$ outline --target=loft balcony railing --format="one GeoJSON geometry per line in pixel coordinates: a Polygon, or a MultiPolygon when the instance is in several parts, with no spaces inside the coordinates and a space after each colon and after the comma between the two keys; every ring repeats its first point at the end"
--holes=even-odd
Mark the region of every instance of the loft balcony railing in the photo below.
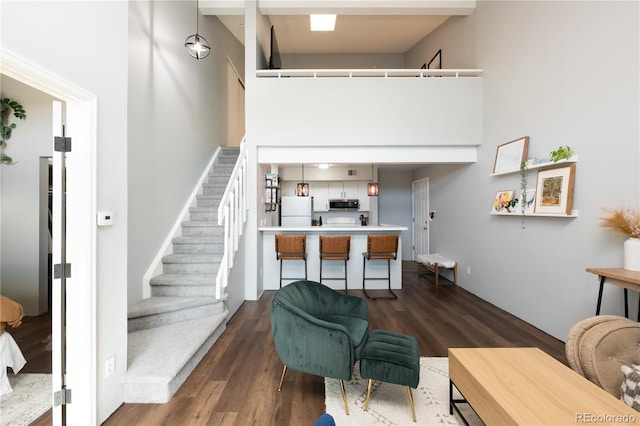
{"type": "Polygon", "coordinates": [[[482,69],[274,69],[270,70],[256,70],[256,76],[262,78],[333,78],[338,77],[347,78],[370,77],[388,78],[411,77],[415,78],[442,77],[449,77],[453,78],[466,77],[478,77],[482,74],[482,69]]]}

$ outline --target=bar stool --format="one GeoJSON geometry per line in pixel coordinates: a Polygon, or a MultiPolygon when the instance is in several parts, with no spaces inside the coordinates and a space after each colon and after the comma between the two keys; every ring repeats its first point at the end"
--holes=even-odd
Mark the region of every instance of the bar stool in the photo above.
{"type": "Polygon", "coordinates": [[[345,284],[345,292],[348,292],[347,279],[347,261],[349,260],[350,246],[350,236],[329,236],[319,235],[320,277],[320,284],[323,280],[322,272],[323,260],[340,260],[344,261],[344,278],[339,277],[327,278],[325,276],[324,280],[344,280],[345,284]]]}
{"type": "Polygon", "coordinates": [[[307,280],[307,264],[306,241],[306,235],[287,235],[275,234],[275,249],[277,258],[280,262],[280,287],[281,289],[283,280],[307,280]],[[296,278],[292,277],[288,278],[282,276],[282,270],[283,260],[303,260],[305,273],[303,278],[296,278]]]}
{"type": "Polygon", "coordinates": [[[397,297],[391,288],[390,260],[396,260],[397,256],[398,242],[398,235],[368,235],[367,242],[367,252],[363,252],[363,291],[368,298],[373,299],[385,298],[392,299],[397,299],[397,297]],[[373,260],[387,260],[387,269],[388,273],[386,278],[366,278],[366,263],[373,260]],[[366,280],[387,280],[389,295],[381,297],[372,297],[366,292],[365,283],[366,280]]]}

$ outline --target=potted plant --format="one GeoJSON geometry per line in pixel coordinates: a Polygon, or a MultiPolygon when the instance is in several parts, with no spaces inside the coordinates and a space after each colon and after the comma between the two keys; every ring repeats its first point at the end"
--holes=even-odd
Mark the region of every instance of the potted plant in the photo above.
{"type": "Polygon", "coordinates": [[[13,159],[9,156],[5,154],[5,149],[8,141],[11,137],[13,129],[17,128],[15,122],[10,122],[11,115],[17,119],[26,120],[26,113],[22,105],[16,101],[5,97],[0,100],[0,164],[7,164],[11,165],[14,164],[13,159]]]}
{"type": "Polygon", "coordinates": [[[555,163],[561,160],[570,158],[573,156],[574,152],[569,146],[560,146],[555,150],[550,153],[551,160],[555,163]]]}
{"type": "Polygon", "coordinates": [[[640,210],[636,210],[628,207],[614,208],[607,206],[602,206],[609,216],[599,218],[599,222],[601,226],[611,229],[615,233],[629,237],[624,244],[624,259],[623,268],[635,271],[640,271],[640,210]]]}

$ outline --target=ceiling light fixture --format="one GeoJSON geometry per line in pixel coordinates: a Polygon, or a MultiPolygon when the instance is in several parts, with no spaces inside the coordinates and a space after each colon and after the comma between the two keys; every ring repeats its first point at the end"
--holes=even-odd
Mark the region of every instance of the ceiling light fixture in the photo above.
{"type": "Polygon", "coordinates": [[[203,36],[199,35],[199,9],[198,5],[200,1],[196,0],[196,33],[189,36],[186,38],[184,45],[189,55],[193,57],[197,60],[204,59],[209,55],[211,48],[207,40],[203,36]]]}
{"type": "Polygon", "coordinates": [[[331,166],[329,164],[325,163],[320,163],[319,165],[318,163],[318,168],[321,169],[327,169],[331,166]]]}
{"type": "Polygon", "coordinates": [[[371,168],[372,168],[371,181],[367,186],[368,196],[378,196],[379,194],[379,190],[378,183],[373,181],[374,179],[374,167],[372,163],[371,168]]]}
{"type": "Polygon", "coordinates": [[[311,14],[310,17],[310,27],[311,31],[334,31],[335,27],[336,17],[338,17],[334,14],[311,14]]]}

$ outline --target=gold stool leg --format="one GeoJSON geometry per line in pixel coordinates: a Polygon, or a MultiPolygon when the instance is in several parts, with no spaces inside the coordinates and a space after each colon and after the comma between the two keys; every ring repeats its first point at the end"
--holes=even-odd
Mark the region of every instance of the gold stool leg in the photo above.
{"type": "Polygon", "coordinates": [[[411,387],[407,386],[407,390],[410,404],[411,409],[414,423],[417,422],[416,417],[414,402],[412,394],[411,387]]]}
{"type": "Polygon", "coordinates": [[[279,392],[281,391],[281,387],[283,383],[285,375],[287,369],[286,365],[284,365],[281,377],[279,384],[278,391],[279,392]]]}
{"type": "Polygon", "coordinates": [[[347,401],[346,392],[344,384],[344,382],[341,378],[340,381],[341,390],[343,398],[346,414],[347,415],[349,415],[349,411],[347,401]]]}
{"type": "Polygon", "coordinates": [[[367,412],[368,410],[368,405],[370,398],[370,396],[373,380],[369,378],[367,390],[367,395],[365,400],[364,411],[367,412]]]}

